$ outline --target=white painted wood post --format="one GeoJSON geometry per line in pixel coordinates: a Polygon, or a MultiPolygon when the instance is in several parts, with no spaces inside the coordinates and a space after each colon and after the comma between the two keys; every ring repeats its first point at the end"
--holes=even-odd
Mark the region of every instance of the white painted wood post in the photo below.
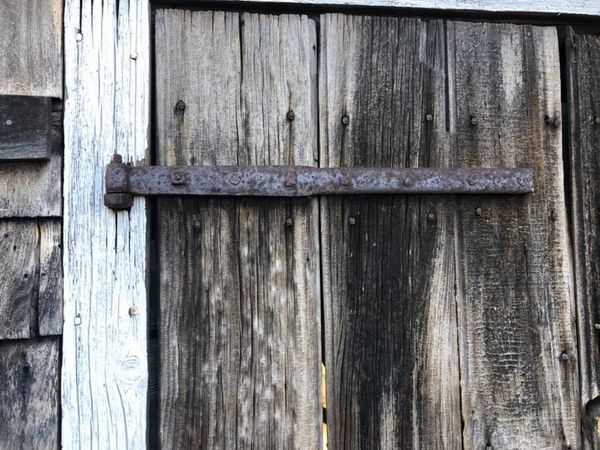
{"type": "Polygon", "coordinates": [[[146,204],[144,198],[137,198],[131,211],[116,214],[103,205],[104,169],[116,150],[131,162],[146,158],[149,139],[150,31],[150,0],[117,1],[65,0],[65,88],[64,243],[64,321],[62,383],[62,446],[66,449],[126,448],[131,449],[146,448],[146,393],[147,389],[146,330],[146,204]]]}

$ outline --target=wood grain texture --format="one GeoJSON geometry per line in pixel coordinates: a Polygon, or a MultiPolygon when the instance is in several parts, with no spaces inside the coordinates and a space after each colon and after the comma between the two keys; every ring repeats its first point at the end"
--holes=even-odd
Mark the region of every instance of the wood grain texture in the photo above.
{"type": "MultiPolygon", "coordinates": [[[[160,436],[163,448],[272,448],[321,449],[319,265],[317,206],[315,200],[213,199],[159,199],[159,249],[161,265],[161,313],[160,322],[161,378],[160,436]]],[[[156,55],[162,62],[156,69],[159,163],[164,164],[239,164],[246,165],[289,164],[316,165],[316,24],[304,16],[272,16],[230,13],[158,10],[156,14],[156,55]],[[295,111],[293,120],[286,118],[290,110],[295,111]]]]}
{"type": "Polygon", "coordinates": [[[0,161],[9,160],[44,160],[49,158],[51,145],[50,141],[51,135],[51,99],[47,97],[15,96],[0,95],[0,161]]]}
{"type": "Polygon", "coordinates": [[[30,217],[58,217],[62,215],[62,155],[63,151],[62,130],[62,112],[59,102],[54,102],[51,115],[52,121],[49,138],[50,148],[49,161],[0,161],[0,218],[30,217]]]}
{"type": "Polygon", "coordinates": [[[8,341],[0,342],[0,412],[0,449],[60,449],[59,436],[59,417],[60,413],[59,394],[60,366],[60,342],[58,338],[48,338],[41,340],[19,341],[8,341]]]}
{"type": "Polygon", "coordinates": [[[45,96],[62,98],[63,88],[62,78],[63,70],[62,38],[63,0],[0,0],[0,69],[0,94],[45,96]]]}
{"type": "MultiPolygon", "coordinates": [[[[461,449],[461,434],[456,312],[453,196],[396,196],[323,197],[321,214],[325,339],[325,361],[328,376],[327,389],[328,449],[369,448],[416,448],[461,449]]],[[[447,113],[446,41],[443,21],[393,18],[325,15],[321,17],[320,101],[321,165],[325,167],[350,166],[387,167],[442,167],[451,165],[453,156],[447,126],[451,119],[447,113]]]]}
{"type": "Polygon", "coordinates": [[[0,339],[19,339],[31,337],[35,326],[35,308],[37,292],[39,259],[39,235],[36,221],[0,221],[0,284],[0,339]]]}
{"type": "Polygon", "coordinates": [[[62,401],[62,447],[72,449],[122,448],[141,449],[146,448],[147,343],[146,284],[146,200],[136,197],[131,211],[115,213],[103,205],[104,170],[114,151],[121,153],[126,161],[140,161],[147,156],[149,135],[150,73],[150,8],[147,0],[115,1],[67,0],[65,4],[65,86],[64,243],[64,318],[61,391],[62,401]]]}
{"type": "MultiPolygon", "coordinates": [[[[429,9],[447,11],[462,11],[488,13],[516,13],[536,16],[542,14],[556,16],[563,14],[570,14],[586,16],[600,16],[600,4],[595,0],[581,0],[570,2],[566,2],[562,0],[548,0],[544,2],[533,2],[528,0],[402,0],[276,0],[220,0],[224,3],[230,3],[234,2],[262,4],[287,3],[299,3],[311,5],[317,5],[321,7],[336,6],[387,8],[397,8],[406,10],[417,9],[429,9]]],[[[196,0],[196,3],[201,4],[204,0],[196,0]]],[[[372,13],[377,14],[376,9],[372,13]]]]}
{"type": "Polygon", "coordinates": [[[536,194],[511,197],[461,197],[457,227],[459,272],[459,314],[464,448],[522,449],[527,448],[580,448],[576,323],[572,287],[563,175],[559,52],[557,29],[503,24],[448,23],[449,34],[456,47],[450,52],[456,102],[456,150],[460,166],[482,166],[533,167],[536,194]]]}
{"type": "Polygon", "coordinates": [[[572,200],[572,219],[574,236],[575,252],[579,339],[579,359],[582,405],[586,405],[584,419],[588,448],[600,448],[600,350],[598,337],[600,332],[600,183],[600,159],[598,155],[600,139],[600,81],[597,75],[600,68],[600,37],[591,35],[578,34],[569,29],[566,43],[569,107],[569,139],[572,200]]]}
{"type": "Polygon", "coordinates": [[[40,336],[62,335],[63,317],[62,249],[62,224],[56,220],[40,221],[39,228],[40,237],[39,262],[38,326],[40,336]]]}

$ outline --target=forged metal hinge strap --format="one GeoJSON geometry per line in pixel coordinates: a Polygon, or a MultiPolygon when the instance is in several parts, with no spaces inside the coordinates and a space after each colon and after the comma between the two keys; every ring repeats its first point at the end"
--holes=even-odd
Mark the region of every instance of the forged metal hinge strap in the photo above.
{"type": "Polygon", "coordinates": [[[115,155],[106,172],[106,186],[105,205],[115,209],[127,209],[131,207],[133,195],[156,196],[253,196],[276,197],[301,197],[325,195],[380,194],[524,194],[533,192],[533,170],[526,168],[511,169],[501,168],[321,168],[298,166],[187,166],[183,167],[145,166],[134,167],[122,163],[121,155],[115,155]]]}

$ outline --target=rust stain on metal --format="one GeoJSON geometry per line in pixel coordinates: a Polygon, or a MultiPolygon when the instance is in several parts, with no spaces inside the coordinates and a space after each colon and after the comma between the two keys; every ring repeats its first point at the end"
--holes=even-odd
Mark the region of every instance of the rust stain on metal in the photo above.
{"type": "MultiPolygon", "coordinates": [[[[119,199],[111,194],[155,196],[248,196],[271,197],[305,197],[323,195],[397,194],[525,194],[533,192],[533,169],[523,168],[320,168],[300,166],[144,166],[134,167],[124,164],[119,155],[115,155],[106,172],[106,186],[107,206],[114,208],[119,199]]],[[[123,196],[123,209],[127,209],[126,204],[132,203],[123,196]]]]}

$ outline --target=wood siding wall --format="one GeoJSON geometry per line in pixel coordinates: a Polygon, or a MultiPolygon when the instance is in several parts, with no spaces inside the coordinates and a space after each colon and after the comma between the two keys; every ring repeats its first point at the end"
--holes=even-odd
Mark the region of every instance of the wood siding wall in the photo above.
{"type": "MultiPolygon", "coordinates": [[[[0,0],[0,95],[52,96],[50,160],[35,162],[0,162],[0,449],[59,449],[60,386],[60,356],[62,325],[62,227],[61,223],[62,169],[62,0],[30,0],[17,2],[0,0]]],[[[23,128],[16,121],[30,121],[30,116],[8,117],[5,110],[0,126],[8,126],[5,121],[11,119],[12,126],[23,128]]]]}
{"type": "MultiPolygon", "coordinates": [[[[317,219],[315,201],[243,200],[159,200],[157,232],[160,268],[160,418],[157,436],[165,448],[190,445],[204,448],[264,446],[294,448],[319,448],[318,355],[327,367],[328,448],[582,448],[590,443],[581,434],[581,414],[588,400],[596,395],[595,299],[586,286],[594,286],[593,234],[575,232],[578,261],[589,261],[585,273],[573,265],[568,213],[581,214],[581,202],[596,211],[592,181],[574,185],[573,204],[569,180],[593,179],[596,142],[572,123],[582,94],[571,87],[570,112],[563,118],[559,37],[555,27],[325,14],[317,18],[165,9],[156,12],[157,157],[160,164],[301,164],[325,167],[347,166],[534,167],[536,193],[526,197],[456,196],[393,196],[320,199],[317,219]],[[563,160],[563,152],[590,162],[576,166],[563,160]],[[571,147],[563,148],[563,124],[566,120],[571,147]]],[[[571,42],[586,42],[585,56],[565,60],[573,80],[589,90],[596,38],[571,35],[571,42]]],[[[594,226],[589,214],[574,218],[575,228],[594,226]]],[[[597,410],[584,416],[594,432],[597,410]]],[[[595,113],[587,112],[586,126],[595,127],[595,113]]]]}
{"type": "MultiPolygon", "coordinates": [[[[527,197],[401,196],[299,200],[161,199],[157,203],[160,365],[158,411],[146,411],[145,205],[140,198],[131,214],[105,211],[98,186],[116,140],[134,160],[146,157],[149,119],[149,4],[144,0],[117,3],[68,0],[66,31],[69,61],[68,174],[68,346],[63,365],[63,448],[144,448],[147,433],[165,448],[322,448],[321,361],[327,366],[328,448],[436,448],[443,449],[600,448],[600,278],[599,247],[600,37],[568,30],[561,62],[557,27],[327,14],[313,17],[167,9],[156,10],[156,159],[159,164],[289,164],[319,166],[532,166],[535,171],[536,194],[527,197]],[[146,413],[157,420],[157,430],[146,430],[146,413]],[[99,273],[94,261],[101,254],[107,263],[99,273]],[[561,93],[561,63],[566,90],[561,93]]],[[[63,304],[62,185],[63,1],[0,1],[0,94],[52,96],[52,143],[49,161],[0,163],[0,449],[59,448],[63,304]]]]}

